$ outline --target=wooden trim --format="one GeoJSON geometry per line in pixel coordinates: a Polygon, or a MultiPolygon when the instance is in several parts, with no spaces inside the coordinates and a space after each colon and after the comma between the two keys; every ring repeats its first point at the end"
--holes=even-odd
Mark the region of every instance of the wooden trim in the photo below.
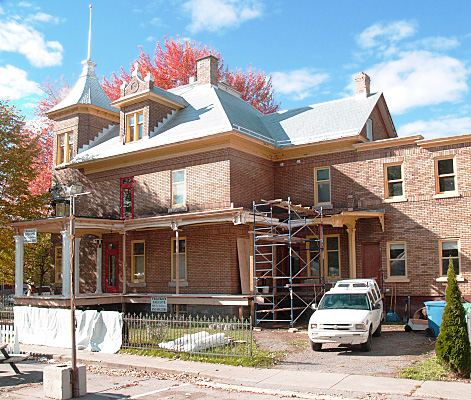
{"type": "Polygon", "coordinates": [[[431,139],[424,139],[417,141],[417,145],[424,148],[444,146],[452,145],[471,142],[471,134],[466,134],[462,135],[452,136],[447,137],[431,139]]]}
{"type": "Polygon", "coordinates": [[[364,151],[394,147],[417,144],[419,140],[423,139],[423,136],[419,135],[413,135],[415,136],[402,137],[398,137],[385,139],[362,143],[356,144],[352,144],[356,151],[364,151]]]}
{"type": "Polygon", "coordinates": [[[435,196],[440,197],[438,196],[449,197],[456,197],[459,195],[457,178],[456,157],[453,155],[449,155],[447,156],[443,156],[434,158],[434,163],[435,185],[435,196]],[[449,174],[439,175],[438,165],[439,161],[450,160],[450,158],[453,162],[453,174],[449,174]],[[439,178],[442,177],[450,177],[453,176],[454,180],[454,191],[440,191],[439,178]]]}
{"type": "Polygon", "coordinates": [[[146,260],[145,253],[146,251],[145,240],[134,240],[132,241],[131,242],[131,281],[132,283],[136,283],[145,282],[145,269],[146,263],[145,258],[146,260]],[[135,264],[134,245],[138,243],[143,243],[144,245],[144,253],[142,256],[144,257],[144,278],[140,279],[141,278],[135,278],[135,264]]]}
{"type": "Polygon", "coordinates": [[[62,260],[62,246],[55,246],[54,249],[55,254],[54,255],[54,271],[55,283],[62,283],[62,267],[63,269],[62,260]],[[57,259],[60,259],[60,266],[59,264],[59,260],[57,259]]]}
{"type": "MultiPolygon", "coordinates": [[[[175,263],[174,258],[176,253],[174,251],[175,244],[174,243],[176,242],[176,238],[172,238],[171,241],[171,280],[172,282],[176,282],[175,274],[176,272],[175,267],[175,263]]],[[[186,237],[179,237],[179,242],[185,241],[185,252],[183,253],[179,252],[180,255],[184,253],[185,259],[185,278],[180,278],[180,282],[185,282],[188,280],[187,273],[187,248],[186,237]]]]}
{"type": "Polygon", "coordinates": [[[321,167],[315,167],[314,170],[314,187],[315,197],[314,202],[316,206],[328,205],[332,204],[331,193],[331,187],[332,183],[331,178],[331,171],[330,166],[323,166],[321,167]],[[318,194],[318,183],[325,183],[328,182],[329,184],[329,201],[327,202],[319,202],[318,199],[319,195],[318,194]],[[329,172],[329,178],[328,180],[324,180],[318,181],[317,178],[317,171],[322,170],[326,170],[326,168],[329,172]]]}
{"type": "Polygon", "coordinates": [[[169,107],[173,109],[179,110],[187,107],[178,102],[169,99],[165,97],[153,92],[149,89],[143,91],[138,93],[125,96],[118,99],[111,103],[112,106],[121,109],[129,105],[134,104],[141,101],[150,100],[169,107]]]}
{"type": "Polygon", "coordinates": [[[120,123],[120,116],[118,111],[114,112],[103,108],[88,104],[75,104],[58,110],[46,112],[46,115],[51,119],[55,121],[65,119],[73,115],[78,114],[88,114],[96,116],[102,118],[107,119],[114,123],[120,123]]]}

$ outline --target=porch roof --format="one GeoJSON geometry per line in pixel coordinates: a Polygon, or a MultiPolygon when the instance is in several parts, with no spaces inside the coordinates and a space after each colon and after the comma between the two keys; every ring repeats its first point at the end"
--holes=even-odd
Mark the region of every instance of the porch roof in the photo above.
{"type": "MultiPolygon", "coordinates": [[[[99,236],[105,233],[111,233],[116,232],[121,233],[136,230],[141,230],[161,228],[177,228],[181,226],[199,224],[231,222],[235,224],[244,224],[249,216],[249,212],[241,207],[202,211],[161,215],[149,217],[123,220],[124,219],[115,219],[84,217],[75,217],[75,228],[76,236],[81,236],[86,234],[90,234],[99,236]]],[[[17,221],[9,225],[15,229],[17,234],[22,234],[25,229],[36,228],[38,232],[47,233],[58,233],[68,229],[70,217],[52,217],[48,218],[17,221]]]]}

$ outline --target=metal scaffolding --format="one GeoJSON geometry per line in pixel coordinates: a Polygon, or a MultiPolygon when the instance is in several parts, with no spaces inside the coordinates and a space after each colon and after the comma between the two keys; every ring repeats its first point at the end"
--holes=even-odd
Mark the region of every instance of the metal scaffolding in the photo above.
{"type": "Polygon", "coordinates": [[[255,325],[265,322],[273,322],[290,323],[292,328],[300,317],[304,315],[311,305],[319,301],[325,290],[325,281],[323,264],[323,235],[322,210],[317,210],[293,204],[288,197],[287,201],[279,200],[263,201],[259,204],[253,203],[254,226],[253,235],[254,254],[253,263],[254,291],[255,325]]]}

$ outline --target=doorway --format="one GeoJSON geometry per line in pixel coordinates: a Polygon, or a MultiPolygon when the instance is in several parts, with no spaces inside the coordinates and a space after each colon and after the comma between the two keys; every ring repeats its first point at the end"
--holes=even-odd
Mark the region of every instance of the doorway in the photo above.
{"type": "Polygon", "coordinates": [[[110,243],[106,243],[105,250],[105,292],[110,293],[117,293],[119,290],[119,247],[118,242],[112,242],[110,243]]]}
{"type": "Polygon", "coordinates": [[[381,289],[382,285],[381,260],[380,242],[373,242],[369,243],[361,243],[362,255],[362,278],[374,278],[378,284],[381,289]]]}

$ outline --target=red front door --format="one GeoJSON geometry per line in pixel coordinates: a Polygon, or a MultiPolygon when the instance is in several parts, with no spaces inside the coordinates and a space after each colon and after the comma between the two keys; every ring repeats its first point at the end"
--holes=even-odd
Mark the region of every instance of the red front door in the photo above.
{"type": "Polygon", "coordinates": [[[361,247],[362,249],[362,278],[375,278],[380,288],[382,287],[381,260],[380,244],[376,242],[372,243],[362,243],[361,247]]]}
{"type": "Polygon", "coordinates": [[[119,253],[119,247],[118,242],[114,242],[110,243],[106,243],[105,248],[106,249],[105,254],[105,292],[111,293],[115,293],[119,291],[119,253]]]}

